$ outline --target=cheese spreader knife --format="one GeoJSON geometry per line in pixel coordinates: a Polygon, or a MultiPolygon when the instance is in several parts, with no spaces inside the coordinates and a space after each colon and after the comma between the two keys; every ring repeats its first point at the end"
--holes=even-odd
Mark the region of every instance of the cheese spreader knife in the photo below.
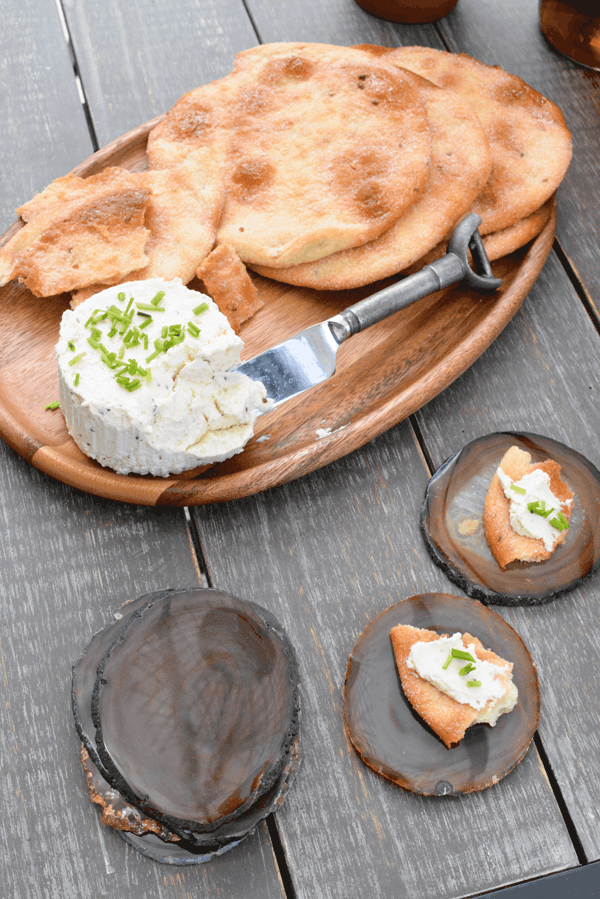
{"type": "Polygon", "coordinates": [[[492,291],[500,287],[502,279],[494,278],[478,229],[482,219],[472,212],[461,221],[452,234],[446,255],[426,266],[420,271],[360,301],[334,316],[306,329],[238,366],[235,370],[263,383],[268,397],[273,400],[273,409],[331,377],[336,372],[336,356],[338,348],[346,339],[430,294],[464,279],[472,287],[492,291]],[[471,252],[476,271],[470,267],[467,253],[471,252]]]}

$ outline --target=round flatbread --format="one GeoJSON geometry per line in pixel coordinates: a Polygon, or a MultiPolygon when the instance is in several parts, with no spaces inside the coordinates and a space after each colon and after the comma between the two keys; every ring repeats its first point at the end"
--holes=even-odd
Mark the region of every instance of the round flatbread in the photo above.
{"type": "Polygon", "coordinates": [[[404,72],[349,48],[300,43],[267,45],[239,54],[233,74],[185,96],[150,135],[148,152],[151,168],[162,167],[180,161],[188,146],[228,144],[227,194],[216,241],[230,245],[244,262],[280,267],[317,259],[350,246],[361,245],[382,233],[412,204],[425,185],[429,173],[430,137],[427,115],[412,73],[404,72]]]}
{"type": "Polygon", "coordinates": [[[425,47],[403,47],[384,54],[384,59],[423,76],[439,86],[457,93],[473,105],[489,140],[493,163],[490,178],[471,209],[482,217],[481,233],[485,234],[509,227],[539,209],[554,192],[562,180],[570,161],[572,152],[570,133],[559,108],[520,79],[496,66],[488,66],[464,54],[458,55],[425,47]]]}
{"type": "Polygon", "coordinates": [[[368,284],[402,271],[438,244],[453,226],[468,210],[488,179],[492,164],[487,138],[471,105],[457,95],[437,87],[425,79],[418,78],[418,88],[427,111],[432,138],[430,176],[425,189],[410,208],[382,235],[363,246],[347,249],[317,261],[283,269],[252,266],[254,270],[266,277],[292,284],[320,289],[348,289],[368,284]]]}

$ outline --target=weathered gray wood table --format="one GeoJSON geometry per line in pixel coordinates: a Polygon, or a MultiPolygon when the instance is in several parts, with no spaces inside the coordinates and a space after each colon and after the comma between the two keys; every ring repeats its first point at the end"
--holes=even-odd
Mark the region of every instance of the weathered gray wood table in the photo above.
{"type": "Polygon", "coordinates": [[[524,306],[489,350],[457,382],[410,419],[339,462],[297,481],[246,500],[188,511],[127,506],[86,496],[41,474],[4,445],[0,446],[1,585],[1,734],[0,897],[206,897],[357,899],[364,896],[454,899],[531,881],[506,896],[593,895],[600,845],[600,699],[596,687],[600,655],[597,624],[598,578],[546,606],[501,611],[527,642],[539,670],[543,700],[539,733],[523,762],[494,789],[462,797],[429,799],[402,792],[364,767],[351,748],[342,723],[343,680],[348,655],[365,623],[391,604],[420,591],[458,592],[428,558],[415,524],[430,471],[470,439],[495,430],[520,429],[555,436],[600,465],[599,362],[600,76],[577,67],[550,50],[538,29],[537,0],[465,1],[436,26],[394,26],[366,14],[349,0],[115,0],[4,0],[0,45],[0,84],[3,126],[0,147],[0,232],[14,220],[14,208],[107,142],[169,108],[185,91],[229,72],[235,53],[259,42],[305,40],[335,43],[419,44],[465,52],[519,75],[561,106],[574,137],[575,157],[559,194],[557,244],[524,306]],[[241,846],[206,866],[176,870],[147,861],[102,825],[87,795],[69,708],[70,665],[90,637],[126,599],[161,588],[205,583],[266,605],[285,624],[298,650],[304,682],[304,765],[284,807],[241,846]]]}

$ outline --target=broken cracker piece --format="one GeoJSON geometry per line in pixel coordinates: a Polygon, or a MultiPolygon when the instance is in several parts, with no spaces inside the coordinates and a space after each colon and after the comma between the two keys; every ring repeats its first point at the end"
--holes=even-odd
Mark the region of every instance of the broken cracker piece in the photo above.
{"type": "Polygon", "coordinates": [[[228,319],[234,331],[239,334],[241,324],[255,314],[264,304],[257,294],[256,288],[249,276],[245,266],[231,246],[222,243],[212,251],[197,268],[196,275],[203,280],[207,291],[220,310],[228,319]]]}

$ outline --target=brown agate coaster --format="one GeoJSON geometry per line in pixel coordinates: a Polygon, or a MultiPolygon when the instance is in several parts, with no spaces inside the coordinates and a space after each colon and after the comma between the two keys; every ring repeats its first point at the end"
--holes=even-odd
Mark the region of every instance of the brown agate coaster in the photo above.
{"type": "Polygon", "coordinates": [[[408,790],[425,795],[444,795],[480,791],[505,777],[525,755],[538,725],[540,706],[539,685],[535,666],[521,638],[496,612],[475,601],[461,597],[435,593],[414,596],[387,609],[365,628],[350,656],[345,683],[345,713],[350,740],[363,762],[383,777],[408,790]],[[441,635],[467,631],[502,658],[514,663],[513,678],[519,692],[518,703],[511,712],[501,716],[493,729],[484,723],[472,726],[458,745],[449,750],[411,706],[402,689],[390,640],[390,629],[399,623],[430,629],[441,635]]]}
{"type": "Polygon", "coordinates": [[[541,604],[576,586],[600,565],[600,472],[582,455],[551,438],[527,433],[500,432],[484,436],[473,441],[443,463],[428,484],[421,514],[421,530],[430,556],[465,593],[486,603],[511,606],[541,604]],[[534,464],[551,458],[561,465],[561,476],[575,495],[569,530],[563,543],[558,546],[547,560],[540,562],[515,562],[501,570],[488,545],[483,522],[484,501],[492,478],[504,454],[513,445],[530,453],[534,464]]]}
{"type": "Polygon", "coordinates": [[[296,772],[300,758],[298,673],[294,650],[281,627],[266,610],[215,590],[168,591],[141,597],[124,605],[118,619],[97,633],[73,670],[72,707],[78,733],[89,753],[95,792],[114,803],[115,789],[126,802],[181,838],[176,842],[164,841],[154,833],[138,834],[120,831],[124,839],[155,860],[177,865],[200,863],[234,846],[282,802],[296,772]],[[205,817],[187,820],[191,800],[205,817]]]}

